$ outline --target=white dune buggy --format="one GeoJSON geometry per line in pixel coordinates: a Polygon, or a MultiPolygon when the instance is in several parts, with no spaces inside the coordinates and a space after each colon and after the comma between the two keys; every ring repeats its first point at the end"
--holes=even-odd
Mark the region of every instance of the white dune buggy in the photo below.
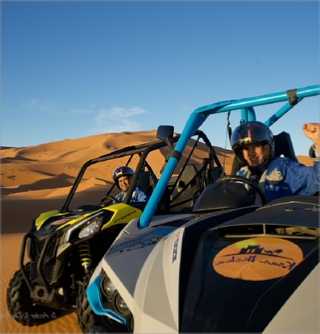
{"type": "MultiPolygon", "coordinates": [[[[90,328],[90,332],[176,333],[197,332],[224,333],[237,332],[261,332],[268,333],[319,332],[319,307],[320,303],[319,282],[320,275],[319,254],[319,214],[320,208],[318,196],[290,196],[265,204],[264,195],[256,185],[247,179],[231,176],[223,176],[204,190],[189,212],[168,213],[161,216],[154,215],[174,169],[185,149],[188,139],[211,114],[241,110],[241,122],[257,119],[254,107],[283,102],[284,106],[264,122],[268,127],[304,98],[319,95],[320,85],[255,97],[219,102],[196,109],[189,118],[149,201],[140,218],[134,219],[124,228],[96,268],[89,282],[86,292],[88,301],[96,316],[95,322],[90,328]],[[243,182],[256,189],[261,198],[263,205],[254,205],[243,182]],[[113,323],[114,327],[104,326],[103,322],[113,323]]],[[[295,159],[293,147],[289,137],[282,134],[276,143],[276,154],[288,156],[295,159]]]]}

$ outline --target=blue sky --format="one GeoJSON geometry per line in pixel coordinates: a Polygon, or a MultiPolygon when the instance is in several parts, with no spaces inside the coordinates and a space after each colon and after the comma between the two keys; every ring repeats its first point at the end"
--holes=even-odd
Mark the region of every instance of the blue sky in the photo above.
{"type": "MultiPolygon", "coordinates": [[[[319,1],[287,2],[236,1],[174,2],[121,2],[25,1],[20,2],[2,2],[2,72],[1,145],[20,147],[111,132],[152,130],[161,124],[173,124],[177,132],[181,132],[190,113],[198,107],[220,101],[254,96],[319,84],[319,1]]],[[[302,123],[310,121],[319,122],[319,96],[304,100],[271,128],[276,133],[285,130],[291,133],[297,154],[307,154],[309,140],[304,137],[301,130],[302,123]]],[[[226,139],[226,114],[210,117],[201,129],[206,132],[214,145],[229,148],[229,143],[226,139]]],[[[273,105],[268,114],[256,112],[262,122],[275,110],[273,105]]],[[[236,128],[239,119],[237,114],[231,116],[231,126],[236,128]]]]}

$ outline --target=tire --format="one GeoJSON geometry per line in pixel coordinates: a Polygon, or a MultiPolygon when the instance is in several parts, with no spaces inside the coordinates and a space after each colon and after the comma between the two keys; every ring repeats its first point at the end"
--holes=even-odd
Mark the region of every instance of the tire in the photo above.
{"type": "Polygon", "coordinates": [[[79,326],[83,333],[96,333],[100,332],[107,333],[128,333],[128,328],[107,317],[96,315],[91,308],[88,301],[86,293],[86,289],[89,283],[92,272],[85,276],[83,285],[79,287],[79,292],[77,298],[77,305],[76,312],[79,326]]]}
{"type": "MultiPolygon", "coordinates": [[[[7,293],[6,300],[8,309],[11,315],[16,321],[22,325],[31,327],[43,324],[53,320],[57,318],[61,311],[57,310],[41,305],[34,304],[30,296],[29,289],[20,270],[17,270],[10,281],[7,289],[7,293]]],[[[26,263],[25,268],[27,275],[30,271],[30,263],[26,263]]]]}

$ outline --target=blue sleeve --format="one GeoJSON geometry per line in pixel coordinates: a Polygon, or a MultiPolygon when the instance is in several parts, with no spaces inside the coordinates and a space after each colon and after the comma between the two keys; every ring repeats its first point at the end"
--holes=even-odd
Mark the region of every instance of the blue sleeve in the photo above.
{"type": "Polygon", "coordinates": [[[124,198],[123,194],[124,195],[122,191],[115,196],[116,200],[120,201],[118,202],[123,202],[123,196],[124,198]]]}
{"type": "Polygon", "coordinates": [[[148,196],[141,190],[142,189],[136,188],[133,193],[131,201],[134,202],[146,202],[148,200],[148,196]]]}
{"type": "MultiPolygon", "coordinates": [[[[278,163],[281,161],[279,168],[283,178],[281,182],[281,187],[290,191],[289,195],[293,194],[298,195],[312,195],[319,191],[320,183],[320,161],[314,161],[314,166],[306,166],[300,163],[284,158],[279,158],[281,159],[278,163]]],[[[270,174],[268,168],[268,176],[270,174]]]]}
{"type": "Polygon", "coordinates": [[[146,202],[148,200],[148,196],[141,190],[139,188],[138,197],[138,201],[141,202],[146,202]]]}

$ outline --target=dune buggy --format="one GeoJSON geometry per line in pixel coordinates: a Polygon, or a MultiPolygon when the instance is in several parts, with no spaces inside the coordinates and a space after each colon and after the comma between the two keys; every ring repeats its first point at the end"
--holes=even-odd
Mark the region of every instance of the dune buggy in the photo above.
{"type": "MultiPolygon", "coordinates": [[[[8,286],[6,299],[9,312],[16,321],[25,326],[35,326],[55,319],[62,315],[74,311],[77,307],[81,308],[78,313],[82,319],[87,316],[82,298],[82,286],[89,278],[93,270],[125,225],[132,219],[140,216],[146,204],[145,202],[129,202],[136,185],[141,188],[150,196],[157,182],[166,159],[179,137],[173,134],[173,126],[162,126],[157,130],[159,140],[144,144],[129,146],[87,161],[80,170],[61,209],[42,213],[32,222],[31,228],[22,241],[19,264],[20,268],[13,276],[8,286]],[[121,165],[130,166],[135,172],[123,203],[116,203],[114,196],[118,191],[113,183],[107,181],[114,168],[121,165]]],[[[192,137],[190,149],[193,152],[199,150],[197,157],[184,156],[189,166],[178,171],[158,206],[157,214],[170,211],[175,211],[192,206],[195,200],[195,188],[203,188],[212,181],[215,173],[222,174],[222,167],[209,140],[200,130],[192,137]]]]}
{"type": "MultiPolygon", "coordinates": [[[[257,119],[254,107],[273,103],[284,102],[283,106],[264,123],[270,126],[304,98],[320,94],[320,85],[244,99],[225,101],[198,108],[191,115],[174,149],[150,199],[141,216],[133,220],[124,228],[98,265],[90,279],[86,291],[87,299],[98,320],[90,327],[90,332],[112,332],[112,327],[103,325],[101,319],[113,321],[116,331],[140,333],[231,332],[319,332],[319,231],[319,216],[320,206],[317,196],[289,196],[266,204],[264,194],[257,185],[248,179],[237,176],[224,175],[203,190],[191,210],[182,214],[169,213],[160,217],[154,216],[159,202],[189,138],[210,115],[237,110],[241,112],[241,122],[257,119]],[[261,198],[262,205],[255,205],[244,184],[254,187],[261,198]]],[[[284,155],[296,159],[290,137],[286,132],[276,136],[276,155],[284,155]]],[[[234,171],[240,162],[235,161],[234,171]]]]}

